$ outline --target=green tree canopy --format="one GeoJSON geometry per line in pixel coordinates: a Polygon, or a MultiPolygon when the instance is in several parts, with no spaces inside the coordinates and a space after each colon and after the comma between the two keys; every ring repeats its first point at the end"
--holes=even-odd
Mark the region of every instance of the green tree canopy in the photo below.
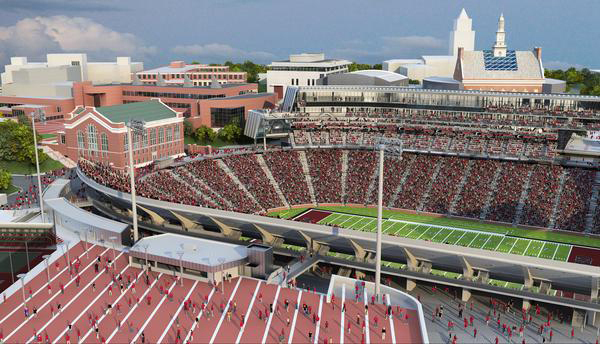
{"type": "MultiPolygon", "coordinates": [[[[33,134],[30,126],[11,121],[0,122],[0,160],[13,161],[27,161],[31,163],[35,163],[35,151],[33,147],[33,134]]],[[[44,152],[38,149],[38,154],[40,163],[44,162],[48,157],[44,152]]],[[[41,142],[41,138],[38,134],[37,140],[41,142]]]]}
{"type": "Polygon", "coordinates": [[[186,118],[183,123],[184,125],[184,135],[186,136],[190,136],[194,135],[194,132],[193,127],[190,121],[186,118]]]}
{"type": "Polygon", "coordinates": [[[223,140],[227,142],[237,142],[241,136],[242,134],[242,130],[237,123],[231,123],[226,125],[219,131],[219,137],[223,140]]]}
{"type": "Polygon", "coordinates": [[[600,96],[600,73],[592,73],[589,69],[585,68],[578,70],[572,67],[566,70],[545,70],[544,74],[546,78],[552,78],[566,81],[567,85],[567,91],[573,88],[578,89],[580,94],[585,95],[591,95],[600,96]]]}
{"type": "Polygon", "coordinates": [[[214,141],[217,135],[214,130],[204,125],[203,125],[198,128],[197,128],[195,132],[195,136],[197,140],[203,143],[210,143],[214,141]]]}
{"type": "Polygon", "coordinates": [[[11,184],[11,175],[8,171],[1,169],[0,170],[0,190],[4,190],[8,189],[11,184]]]}

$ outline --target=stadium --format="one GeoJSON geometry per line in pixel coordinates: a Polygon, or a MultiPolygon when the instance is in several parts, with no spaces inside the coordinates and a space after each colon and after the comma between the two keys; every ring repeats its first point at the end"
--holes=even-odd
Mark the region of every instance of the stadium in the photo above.
{"type": "MultiPolygon", "coordinates": [[[[582,137],[597,128],[596,112],[600,98],[583,96],[465,91],[445,91],[369,86],[312,86],[288,88],[280,113],[253,111],[246,122],[246,136],[266,140],[263,146],[224,150],[209,156],[191,156],[157,166],[151,165],[138,170],[136,189],[142,234],[176,233],[237,243],[258,242],[271,246],[276,257],[294,257],[306,251],[312,254],[285,278],[292,279],[307,271],[326,277],[328,272],[372,280],[374,272],[379,139],[396,138],[402,141],[400,153],[384,156],[382,271],[387,285],[419,293],[434,285],[465,301],[492,297],[525,310],[541,305],[573,326],[596,323],[600,254],[600,240],[595,236],[600,212],[597,206],[600,180],[596,155],[589,147],[581,147],[582,137]]],[[[104,165],[81,160],[77,172],[96,211],[120,221],[131,222],[128,174],[104,165]]]]}

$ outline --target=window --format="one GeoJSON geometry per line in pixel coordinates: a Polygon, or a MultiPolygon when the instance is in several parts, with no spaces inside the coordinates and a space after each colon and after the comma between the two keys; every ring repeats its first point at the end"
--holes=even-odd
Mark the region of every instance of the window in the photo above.
{"type": "Polygon", "coordinates": [[[56,109],[57,112],[61,112],[61,110],[62,110],[60,106],[57,106],[56,109]]]}
{"type": "Polygon", "coordinates": [[[178,123],[177,125],[176,123],[174,131],[175,130],[174,136],[176,141],[180,139],[180,128],[178,123]]]}
{"type": "Polygon", "coordinates": [[[60,135],[61,137],[61,144],[66,144],[66,140],[65,135],[60,135]]]}
{"type": "Polygon", "coordinates": [[[161,127],[159,129],[159,135],[158,142],[159,144],[163,144],[164,142],[164,129],[165,128],[161,127]]]}
{"type": "Polygon", "coordinates": [[[150,129],[150,145],[152,145],[152,146],[156,145],[156,128],[152,129],[150,129]]]}
{"type": "Polygon", "coordinates": [[[107,152],[108,150],[108,138],[106,134],[107,133],[102,133],[101,136],[101,147],[102,151],[107,152]]]}
{"type": "Polygon", "coordinates": [[[124,150],[127,151],[128,151],[129,148],[128,143],[128,136],[126,133],[124,136],[124,150]]]}
{"type": "Polygon", "coordinates": [[[78,148],[81,152],[82,151],[85,149],[84,136],[82,132],[82,131],[79,130],[77,133],[78,148]]]}
{"type": "Polygon", "coordinates": [[[80,66],[80,61],[71,61],[71,65],[74,66],[80,66]]]}
{"type": "Polygon", "coordinates": [[[146,130],[144,130],[142,134],[143,146],[143,147],[147,147],[148,145],[148,131],[146,130]]]}
{"type": "Polygon", "coordinates": [[[211,108],[211,126],[219,128],[224,126],[230,123],[237,123],[242,129],[245,121],[245,107],[238,107],[236,108],[211,108]]]}
{"type": "Polygon", "coordinates": [[[172,140],[173,132],[172,134],[172,129],[171,127],[167,127],[166,130],[166,142],[171,142],[172,140]]]}
{"type": "Polygon", "coordinates": [[[88,149],[91,151],[96,151],[98,150],[97,141],[97,133],[96,129],[94,125],[90,124],[89,126],[88,124],[88,149]]]}

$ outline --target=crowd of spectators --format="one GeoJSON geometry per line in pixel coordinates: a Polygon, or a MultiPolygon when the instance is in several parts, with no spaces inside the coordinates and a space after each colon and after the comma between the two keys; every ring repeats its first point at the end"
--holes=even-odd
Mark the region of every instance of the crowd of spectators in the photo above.
{"type": "Polygon", "coordinates": [[[502,171],[499,177],[496,189],[492,191],[493,196],[486,219],[496,221],[512,223],[515,217],[517,206],[522,193],[523,188],[527,176],[533,165],[519,163],[503,162],[502,171]]]}
{"type": "Polygon", "coordinates": [[[474,160],[468,177],[462,190],[454,210],[455,215],[477,218],[479,217],[486,202],[489,194],[494,176],[496,172],[503,165],[495,160],[474,160]]]}
{"type": "Polygon", "coordinates": [[[520,222],[522,224],[544,227],[548,226],[558,192],[560,181],[560,176],[564,168],[554,165],[545,165],[539,164],[534,166],[533,173],[530,179],[527,199],[524,204],[523,213],[520,222]]]}
{"type": "MultiPolygon", "coordinates": [[[[567,174],[559,201],[559,205],[555,222],[555,228],[564,230],[583,231],[585,226],[586,216],[592,191],[592,186],[596,175],[596,171],[577,168],[567,169],[567,174]]],[[[596,229],[600,224],[599,220],[600,212],[598,206],[596,209],[596,229]]]]}
{"type": "Polygon", "coordinates": [[[173,169],[172,172],[190,186],[197,190],[197,191],[211,202],[215,204],[219,209],[230,210],[234,210],[230,203],[224,199],[213,190],[207,186],[204,182],[193,176],[189,171],[186,166],[180,166],[173,169]]]}
{"type": "Polygon", "coordinates": [[[297,151],[269,151],[262,155],[266,163],[272,174],[290,205],[299,204],[307,204],[311,203],[311,198],[299,155],[297,151]]]}
{"type": "Polygon", "coordinates": [[[438,156],[417,155],[411,165],[411,169],[407,179],[403,185],[393,205],[394,207],[408,209],[417,209],[423,196],[432,180],[433,173],[437,164],[442,158],[438,156]]]}
{"type": "Polygon", "coordinates": [[[352,150],[348,152],[348,163],[346,195],[346,203],[365,204],[368,202],[369,188],[378,162],[377,155],[378,153],[372,150],[352,150]]]}
{"type": "Polygon", "coordinates": [[[142,197],[157,199],[163,201],[190,205],[195,206],[200,206],[214,208],[218,207],[215,203],[196,192],[194,188],[176,179],[170,170],[161,170],[149,175],[136,185],[136,193],[142,197]]]}
{"type": "Polygon", "coordinates": [[[456,157],[450,157],[442,160],[441,163],[443,164],[434,182],[433,183],[423,209],[424,211],[444,214],[448,213],[453,200],[456,195],[459,191],[459,186],[467,169],[468,160],[456,157]]]}
{"type": "Polygon", "coordinates": [[[223,159],[223,162],[229,167],[239,180],[254,197],[263,209],[270,209],[284,206],[281,200],[271,182],[256,159],[256,154],[245,154],[243,155],[232,155],[223,159]]]}
{"type": "Polygon", "coordinates": [[[79,159],[78,165],[81,170],[86,176],[103,185],[107,185],[116,190],[128,193],[130,192],[130,182],[129,177],[124,170],[115,169],[108,165],[103,163],[96,163],[83,159],[79,159]]]}
{"type": "Polygon", "coordinates": [[[308,150],[306,154],[315,195],[318,203],[342,203],[342,150],[308,150]]]}

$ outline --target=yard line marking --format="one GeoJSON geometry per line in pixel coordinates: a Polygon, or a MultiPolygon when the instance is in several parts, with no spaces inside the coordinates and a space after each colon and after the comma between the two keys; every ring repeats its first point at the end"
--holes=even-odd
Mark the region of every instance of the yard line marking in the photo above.
{"type": "Polygon", "coordinates": [[[356,216],[352,215],[345,215],[348,216],[348,219],[347,219],[339,224],[340,227],[342,227],[344,223],[345,223],[349,220],[353,219],[356,216]]]}
{"type": "MultiPolygon", "coordinates": [[[[139,335],[144,331],[146,327],[153,318],[160,308],[164,302],[168,297],[168,294],[172,292],[172,291],[178,283],[176,282],[178,281],[173,281],[172,284],[165,295],[162,297],[160,301],[150,315],[139,329],[138,331],[134,337],[130,342],[135,344],[135,343],[139,335]]],[[[175,319],[174,318],[173,316],[171,322],[175,319]]],[[[194,289],[192,288],[193,289],[189,291],[191,292],[194,289]]],[[[188,292],[188,296],[189,298],[189,294],[188,292]]],[[[187,301],[187,296],[186,299],[187,301]]],[[[168,326],[167,329],[168,331],[168,326]]]]}
{"type": "Polygon", "coordinates": [[[288,338],[288,344],[291,344],[292,342],[293,336],[295,331],[295,327],[300,306],[301,297],[302,293],[302,290],[300,290],[298,294],[298,296],[296,304],[297,306],[295,310],[291,326],[290,331],[288,338]]]}
{"type": "Polygon", "coordinates": [[[484,248],[487,244],[489,241],[493,236],[490,235],[483,245],[482,244],[481,249],[485,249],[484,248]]]}
{"type": "Polygon", "coordinates": [[[468,232],[463,231],[463,233],[460,238],[459,238],[453,243],[452,244],[452,245],[456,245],[467,233],[468,232]]]}
{"type": "Polygon", "coordinates": [[[477,234],[471,241],[467,246],[468,247],[472,246],[471,245],[479,235],[480,235],[482,234],[477,234]]]}
{"type": "MultiPolygon", "coordinates": [[[[7,336],[3,339],[6,341],[26,324],[34,317],[30,316],[24,321],[7,336]]],[[[50,299],[49,299],[37,310],[39,311],[41,310],[57,297],[61,293],[55,292],[50,299]]],[[[98,273],[86,286],[86,287],[90,285],[98,278],[103,274],[98,273]]],[[[94,264],[95,260],[93,260],[82,270],[81,274],[89,268],[94,264]]],[[[72,277],[69,282],[64,285],[65,289],[75,281],[72,277]]],[[[63,307],[63,310],[67,308],[69,304],[73,302],[73,299],[63,307]]],[[[101,254],[101,256],[109,250],[107,247],[101,254]]],[[[58,313],[53,317],[52,317],[50,321],[56,317],[60,314],[58,313]]],[[[117,256],[120,257],[122,253],[117,256]]],[[[86,289],[82,288],[82,291],[86,289]]]]}
{"type": "Polygon", "coordinates": [[[401,228],[396,231],[393,235],[396,236],[398,233],[399,232],[405,227],[409,224],[405,223],[401,228]]]}
{"type": "MultiPolygon", "coordinates": [[[[9,313],[1,320],[0,319],[0,323],[2,323],[15,313],[17,311],[22,309],[24,305],[22,301],[20,302],[18,306],[9,313]]],[[[43,286],[33,293],[31,298],[35,297],[37,294],[47,289],[48,281],[47,283],[47,279],[43,286]]],[[[69,268],[68,264],[53,277],[50,280],[50,282],[54,281],[57,278],[64,272],[69,268]]],[[[94,247],[98,245],[92,244],[92,245],[88,247],[88,250],[83,252],[82,254],[77,257],[80,258],[94,247]]],[[[63,257],[58,257],[57,261],[62,258],[63,257]]],[[[24,285],[27,286],[27,283],[24,285]]]]}
{"type": "Polygon", "coordinates": [[[503,239],[499,242],[498,243],[494,250],[495,251],[497,251],[500,245],[506,238],[505,236],[504,238],[501,238],[503,239]]]}
{"type": "Polygon", "coordinates": [[[345,287],[343,287],[342,290],[342,302],[340,308],[341,315],[340,328],[340,344],[343,344],[344,342],[344,337],[345,317],[344,307],[345,301],[345,287]]]}
{"type": "MultiPolygon", "coordinates": [[[[272,311],[269,315],[269,319],[268,319],[266,327],[264,331],[264,334],[262,339],[262,343],[264,344],[266,341],[269,331],[273,316],[273,312],[272,311]]],[[[277,303],[277,301],[281,288],[280,284],[277,289],[275,297],[273,303],[275,306],[277,303]]]]}
{"type": "Polygon", "coordinates": [[[215,342],[214,341],[218,333],[228,311],[230,307],[232,301],[234,297],[241,282],[242,278],[239,278],[237,283],[229,299],[220,319],[216,328],[214,331],[209,343],[211,344],[215,342]]]}
{"type": "MultiPolygon", "coordinates": [[[[189,337],[191,336],[191,332],[197,325],[198,327],[198,323],[194,323],[190,328],[184,342],[187,343],[189,342],[189,337]]],[[[212,288],[210,293],[206,302],[206,306],[207,305],[209,304],[216,289],[214,288],[212,288]]],[[[198,319],[202,319],[203,311],[204,310],[201,310],[198,315],[198,319]]]]}
{"type": "Polygon", "coordinates": [[[423,232],[421,235],[420,234],[418,238],[417,236],[417,240],[421,240],[419,239],[432,227],[426,227],[428,228],[424,231],[423,232]]]}
{"type": "Polygon", "coordinates": [[[511,247],[511,249],[507,251],[507,253],[511,253],[514,248],[514,247],[519,240],[520,239],[516,239],[511,247]]]}
{"type": "Polygon", "coordinates": [[[447,236],[442,240],[442,243],[445,243],[446,241],[453,232],[453,230],[451,230],[447,236]]]}
{"type": "Polygon", "coordinates": [[[357,229],[362,231],[364,227],[365,228],[367,225],[371,224],[374,220],[375,222],[375,219],[373,219],[369,221],[361,227],[357,229]]]}
{"type": "MultiPolygon", "coordinates": [[[[260,287],[263,281],[259,281],[255,290],[251,301],[245,314],[249,315],[247,316],[249,317],[251,313],[251,311],[260,287]]],[[[239,332],[235,344],[239,344],[240,341],[243,333],[245,329],[247,322],[245,318],[242,327],[239,332]]]]}
{"type": "MultiPolygon", "coordinates": [[[[141,296],[140,298],[140,302],[144,302],[143,301],[145,297],[153,288],[163,274],[161,272],[158,276],[141,296]]],[[[136,302],[136,303],[122,320],[122,323],[126,323],[130,315],[133,314],[134,310],[138,307],[139,303],[136,302]]],[[[118,331],[118,328],[115,328],[111,334],[106,340],[106,343],[110,342],[110,341],[118,331]]],[[[92,329],[91,327],[86,334],[84,338],[88,336],[91,333],[92,329]]],[[[86,339],[82,339],[81,342],[82,342],[86,339]]],[[[97,327],[100,324],[96,324],[97,327]]]]}
{"type": "MultiPolygon", "coordinates": [[[[365,321],[365,330],[366,344],[370,344],[370,335],[369,322],[369,318],[368,309],[366,313],[365,311],[365,317],[364,315],[365,321]]],[[[366,288],[362,291],[364,291],[364,303],[366,307],[368,304],[368,297],[367,293],[366,288]]]]}
{"type": "Polygon", "coordinates": [[[412,229],[409,233],[408,233],[403,237],[409,237],[411,233],[419,227],[420,226],[416,226],[416,227],[412,229]]]}
{"type": "MultiPolygon", "coordinates": [[[[88,305],[76,318],[72,320],[72,324],[75,324],[88,310],[91,307],[96,303],[99,298],[104,296],[104,294],[108,288],[108,284],[96,297],[88,305]]],[[[60,333],[52,343],[54,344],[60,341],[63,337],[67,329],[65,329],[60,333]]],[[[126,293],[130,289],[131,285],[115,300],[114,304],[117,304],[120,300],[126,293]]],[[[135,276],[134,281],[137,281],[142,272],[142,271],[135,276]]],[[[132,266],[128,265],[121,271],[121,276],[125,270],[132,266]]]]}
{"type": "Polygon", "coordinates": [[[545,246],[546,246],[546,242],[542,242],[543,244],[537,256],[537,257],[541,257],[540,256],[544,250],[545,246]]]}
{"type": "Polygon", "coordinates": [[[317,322],[315,331],[314,344],[318,344],[319,333],[320,327],[322,310],[323,302],[323,295],[321,295],[320,298],[318,313],[318,316],[319,318],[317,322]]]}
{"type": "Polygon", "coordinates": [[[529,240],[529,242],[526,248],[523,253],[523,255],[526,255],[527,251],[528,250],[530,246],[533,241],[534,240],[529,240]]]}
{"type": "Polygon", "coordinates": [[[326,220],[327,223],[330,223],[341,216],[341,214],[337,213],[336,213],[329,215],[329,216],[322,220],[320,221],[326,220]]]}
{"type": "MultiPolygon", "coordinates": [[[[393,315],[390,314],[388,317],[390,326],[390,330],[392,341],[392,343],[396,343],[395,328],[394,329],[393,319],[393,315]]],[[[386,294],[386,302],[388,306],[391,306],[391,303],[389,294],[386,294]]]]}
{"type": "MultiPolygon", "coordinates": [[[[180,304],[176,312],[168,324],[160,337],[157,342],[158,343],[162,342],[162,341],[168,332],[174,321],[178,316],[180,312],[183,307],[183,304],[180,304]]],[[[196,287],[199,281],[195,281],[192,287],[188,293],[187,294],[184,300],[188,300],[189,299],[191,294],[196,287]]]]}

